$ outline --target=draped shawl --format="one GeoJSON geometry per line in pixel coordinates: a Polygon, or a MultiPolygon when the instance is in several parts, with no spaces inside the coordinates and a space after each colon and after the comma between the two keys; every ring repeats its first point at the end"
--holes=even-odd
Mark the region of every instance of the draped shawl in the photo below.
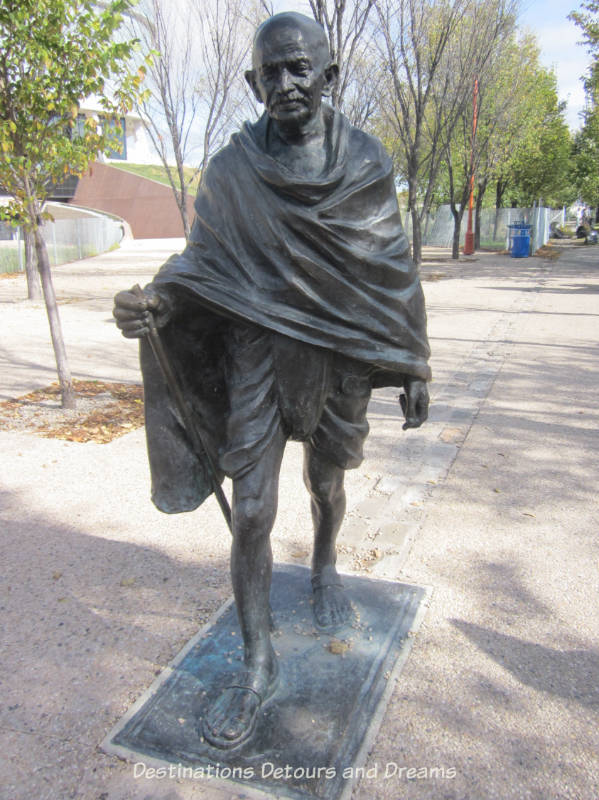
{"type": "MultiPolygon", "coordinates": [[[[324,105],[328,153],[328,165],[318,178],[305,178],[290,171],[267,153],[270,121],[265,114],[256,124],[246,123],[210,161],[195,202],[196,216],[185,252],[172,256],[155,277],[151,287],[159,291],[164,286],[177,298],[174,317],[161,334],[204,431],[207,444],[216,463],[225,432],[228,401],[223,369],[223,339],[228,319],[248,321],[297,340],[340,353],[376,367],[373,385],[402,385],[404,374],[430,379],[424,300],[417,269],[411,259],[398,208],[391,162],[378,140],[353,127],[343,115],[324,105]]],[[[152,499],[159,509],[170,513],[195,509],[211,492],[210,480],[193,452],[148,345],[142,341],[141,359],[146,395],[146,429],[152,477],[152,499]]]]}
{"type": "Polygon", "coordinates": [[[304,178],[291,172],[265,152],[270,122],[265,114],[256,124],[245,123],[241,131],[211,160],[195,202],[196,216],[190,242],[183,254],[173,256],[155,277],[155,285],[174,284],[185,288],[223,315],[240,317],[298,340],[339,352],[390,371],[430,379],[424,300],[417,270],[411,259],[398,208],[391,161],[378,140],[351,126],[344,116],[325,106],[325,118],[330,145],[330,163],[319,178],[304,178]]]}

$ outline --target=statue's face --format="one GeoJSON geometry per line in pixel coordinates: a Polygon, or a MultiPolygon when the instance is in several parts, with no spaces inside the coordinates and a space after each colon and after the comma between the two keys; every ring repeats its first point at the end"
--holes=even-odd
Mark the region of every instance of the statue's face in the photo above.
{"type": "Polygon", "coordinates": [[[254,69],[246,75],[257,99],[264,104],[270,117],[285,125],[302,125],[314,118],[319,113],[323,93],[329,92],[337,74],[336,67],[330,64],[326,39],[311,27],[288,24],[270,27],[254,45],[254,69]]]}

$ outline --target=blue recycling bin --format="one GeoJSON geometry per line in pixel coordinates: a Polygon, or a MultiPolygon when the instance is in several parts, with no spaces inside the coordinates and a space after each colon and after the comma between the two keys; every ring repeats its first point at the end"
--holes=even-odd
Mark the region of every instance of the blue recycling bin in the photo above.
{"type": "Polygon", "coordinates": [[[517,258],[528,257],[530,254],[530,248],[531,232],[532,226],[524,222],[519,222],[508,225],[509,233],[509,247],[511,257],[517,258]]]}

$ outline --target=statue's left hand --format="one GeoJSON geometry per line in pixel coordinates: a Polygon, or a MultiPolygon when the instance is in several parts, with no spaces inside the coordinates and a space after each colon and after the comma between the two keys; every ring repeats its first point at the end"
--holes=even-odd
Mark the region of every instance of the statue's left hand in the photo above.
{"type": "Polygon", "coordinates": [[[426,381],[412,376],[406,376],[404,382],[405,395],[401,395],[400,400],[403,412],[406,420],[402,427],[404,431],[409,428],[418,428],[428,419],[429,394],[426,381]]]}

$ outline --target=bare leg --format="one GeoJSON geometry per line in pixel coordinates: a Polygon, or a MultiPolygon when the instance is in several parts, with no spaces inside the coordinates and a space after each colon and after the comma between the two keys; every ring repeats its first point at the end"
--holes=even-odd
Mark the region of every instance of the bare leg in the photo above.
{"type": "Polygon", "coordinates": [[[246,740],[252,733],[260,706],[273,692],[277,674],[277,665],[270,638],[270,611],[269,598],[272,570],[272,553],[270,543],[270,535],[277,511],[279,473],[285,442],[284,434],[279,430],[270,447],[251,472],[234,482],[232,511],[233,537],[231,560],[231,573],[237,611],[243,638],[245,670],[215,702],[204,719],[203,735],[213,744],[223,748],[231,748],[246,740]]]}
{"type": "Polygon", "coordinates": [[[335,568],[336,556],[336,539],[344,516],[346,505],[344,486],[344,470],[317,453],[309,443],[304,448],[304,481],[311,496],[311,508],[314,527],[314,547],[312,564],[313,608],[316,625],[322,630],[333,632],[347,622],[352,616],[352,608],[335,568]]]}

